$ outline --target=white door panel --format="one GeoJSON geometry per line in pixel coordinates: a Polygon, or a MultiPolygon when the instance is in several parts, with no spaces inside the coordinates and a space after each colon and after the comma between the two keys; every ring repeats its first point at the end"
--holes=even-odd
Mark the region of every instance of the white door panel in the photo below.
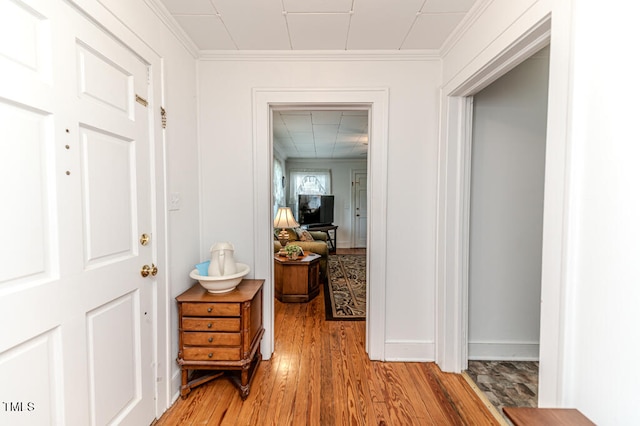
{"type": "Polygon", "coordinates": [[[36,336],[0,354],[0,368],[3,386],[11,385],[11,399],[2,401],[0,418],[2,424],[17,425],[49,424],[54,425],[63,424],[63,379],[60,367],[60,362],[62,355],[60,334],[59,329],[54,329],[36,336]],[[8,408],[5,404],[12,404],[8,408]]]}
{"type": "Polygon", "coordinates": [[[0,126],[3,130],[3,141],[0,145],[0,180],[2,187],[3,220],[2,227],[2,241],[12,243],[0,245],[0,258],[4,264],[0,271],[0,285],[7,283],[37,280],[51,274],[51,262],[47,257],[51,250],[53,242],[51,221],[49,215],[49,207],[52,196],[52,187],[46,182],[51,176],[54,165],[48,148],[52,135],[53,126],[48,114],[31,110],[26,106],[0,100],[0,126]]]}
{"type": "Polygon", "coordinates": [[[355,243],[354,247],[359,248],[364,248],[367,244],[367,171],[356,171],[354,174],[354,188],[355,210],[355,215],[354,219],[355,227],[355,243]]]}
{"type": "Polygon", "coordinates": [[[155,415],[153,341],[154,277],[142,278],[140,267],[154,263],[153,241],[145,247],[138,242],[141,233],[153,234],[151,154],[149,109],[134,100],[136,95],[149,100],[148,65],[134,52],[61,0],[0,0],[0,36],[8,27],[15,29],[10,38],[0,37],[0,68],[4,77],[0,83],[0,125],[5,134],[0,143],[0,174],[4,207],[0,212],[0,355],[0,400],[13,404],[9,411],[0,409],[0,424],[150,424],[155,415]]]}

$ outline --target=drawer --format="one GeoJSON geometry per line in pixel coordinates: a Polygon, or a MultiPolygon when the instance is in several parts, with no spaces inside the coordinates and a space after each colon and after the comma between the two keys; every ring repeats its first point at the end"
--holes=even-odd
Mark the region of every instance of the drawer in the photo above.
{"type": "Polygon", "coordinates": [[[198,332],[183,332],[183,344],[187,346],[240,346],[241,342],[241,337],[240,333],[198,332]]]}
{"type": "Polygon", "coordinates": [[[202,347],[184,347],[183,352],[183,359],[186,361],[228,361],[241,360],[241,352],[240,347],[216,347],[212,348],[202,347]]]}
{"type": "Polygon", "coordinates": [[[240,304],[236,303],[182,303],[182,315],[185,316],[226,316],[224,317],[240,316],[240,304]]]}
{"type": "Polygon", "coordinates": [[[201,318],[183,317],[182,322],[182,331],[215,331],[236,332],[240,332],[240,318],[201,318]]]}

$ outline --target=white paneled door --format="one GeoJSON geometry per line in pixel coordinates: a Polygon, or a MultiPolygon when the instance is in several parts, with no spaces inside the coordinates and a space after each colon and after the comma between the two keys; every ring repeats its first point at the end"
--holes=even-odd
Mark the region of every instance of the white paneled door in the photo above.
{"type": "Polygon", "coordinates": [[[354,203],[355,207],[354,212],[354,228],[355,232],[354,243],[354,248],[366,248],[367,244],[367,171],[355,171],[353,174],[353,179],[354,203]]]}
{"type": "Polygon", "coordinates": [[[143,104],[150,98],[148,65],[127,46],[62,0],[0,0],[0,130],[0,180],[2,199],[0,219],[0,425],[66,424],[70,425],[151,424],[155,415],[155,380],[153,340],[154,280],[153,272],[152,163],[149,108],[143,104]],[[151,273],[144,279],[139,271],[148,264],[151,273]],[[141,244],[141,234],[149,235],[149,243],[141,244]]]}

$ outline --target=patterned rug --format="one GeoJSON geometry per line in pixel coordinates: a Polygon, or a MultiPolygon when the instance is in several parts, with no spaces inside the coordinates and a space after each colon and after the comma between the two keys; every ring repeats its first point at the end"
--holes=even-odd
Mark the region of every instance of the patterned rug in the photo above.
{"type": "Polygon", "coordinates": [[[325,293],[326,315],[327,320],[366,320],[366,255],[330,255],[328,259],[328,281],[325,285],[325,293]]]}

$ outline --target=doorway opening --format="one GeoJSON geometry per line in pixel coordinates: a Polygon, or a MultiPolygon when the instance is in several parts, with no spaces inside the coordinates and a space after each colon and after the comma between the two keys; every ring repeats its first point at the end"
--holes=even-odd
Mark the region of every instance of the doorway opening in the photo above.
{"type": "MultiPolygon", "coordinates": [[[[274,325],[276,348],[283,348],[281,327],[288,327],[291,322],[282,311],[296,310],[296,316],[313,316],[303,321],[315,321],[322,324],[326,321],[366,321],[367,287],[367,237],[368,185],[367,180],[370,125],[370,107],[360,105],[320,105],[311,106],[279,105],[271,108],[273,215],[285,208],[290,209],[298,227],[286,230],[289,240],[286,247],[297,246],[304,250],[305,255],[302,259],[291,262],[276,254],[274,262],[275,316],[279,320],[274,325]],[[305,310],[298,306],[285,308],[287,303],[302,303],[316,306],[305,310]]],[[[274,242],[274,253],[280,250],[283,241],[274,242]]]]}
{"type": "Polygon", "coordinates": [[[468,303],[468,372],[499,412],[503,406],[537,407],[542,259],[542,240],[548,93],[549,48],[545,47],[482,90],[474,95],[470,176],[468,303]]]}
{"type": "Polygon", "coordinates": [[[365,340],[365,350],[371,360],[384,360],[384,298],[386,283],[385,249],[386,245],[386,188],[388,132],[387,128],[389,103],[388,88],[356,89],[253,89],[254,123],[254,171],[255,221],[254,226],[256,238],[254,271],[256,276],[270,277],[265,286],[264,303],[265,333],[262,343],[262,351],[266,359],[270,357],[274,349],[274,290],[273,273],[274,265],[273,202],[272,195],[273,175],[272,109],[286,107],[312,110],[319,106],[334,109],[365,109],[369,111],[369,130],[370,140],[368,166],[375,178],[369,178],[368,187],[371,194],[368,201],[368,242],[367,259],[368,271],[365,340]]]}

